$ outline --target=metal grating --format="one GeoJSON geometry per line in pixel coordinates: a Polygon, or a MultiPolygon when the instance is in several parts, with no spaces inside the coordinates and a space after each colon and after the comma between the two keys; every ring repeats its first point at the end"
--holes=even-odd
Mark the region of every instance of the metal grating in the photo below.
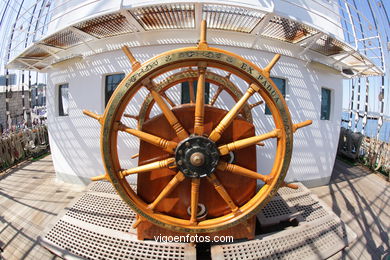
{"type": "Polygon", "coordinates": [[[37,46],[33,46],[33,47],[29,49],[25,52],[22,55],[23,58],[37,58],[42,59],[51,55],[47,52],[43,50],[37,46]]]}
{"type": "Polygon", "coordinates": [[[280,40],[291,43],[297,43],[301,41],[318,33],[318,31],[308,26],[292,20],[278,16],[274,16],[269,22],[264,29],[264,30],[260,35],[280,40]]]}
{"type": "Polygon", "coordinates": [[[287,204],[295,208],[295,210],[299,213],[299,217],[298,218],[300,222],[308,222],[313,221],[317,219],[322,218],[329,215],[327,211],[321,206],[318,200],[314,200],[310,194],[311,193],[307,194],[303,194],[299,196],[293,197],[286,200],[287,204]]]}
{"type": "Polygon", "coordinates": [[[276,199],[278,200],[273,200],[268,203],[262,210],[262,216],[263,214],[265,218],[274,218],[275,216],[282,215],[289,215],[292,213],[285,201],[284,201],[280,199],[276,199]]]}
{"type": "Polygon", "coordinates": [[[56,47],[63,48],[67,48],[80,44],[84,41],[89,41],[93,39],[93,37],[89,37],[85,35],[83,36],[80,35],[75,33],[70,29],[65,29],[67,30],[62,31],[51,36],[41,41],[45,44],[56,47]]]}
{"type": "Polygon", "coordinates": [[[332,218],[322,219],[314,224],[309,226],[303,226],[294,228],[270,235],[257,236],[255,240],[241,243],[221,245],[211,247],[212,259],[324,259],[331,256],[349,244],[351,238],[354,234],[348,230],[344,223],[338,219],[332,218]]]}
{"type": "Polygon", "coordinates": [[[290,221],[295,218],[299,224],[297,227],[293,227],[271,234],[264,234],[257,236],[255,240],[239,243],[211,246],[212,259],[320,259],[324,259],[329,257],[341,250],[354,240],[356,236],[338,217],[302,184],[298,184],[298,190],[286,188],[279,189],[277,194],[257,216],[261,226],[275,225],[282,221],[290,221]]]}
{"type": "Polygon", "coordinates": [[[112,229],[125,232],[136,232],[131,226],[135,222],[136,218],[135,212],[131,210],[125,202],[119,198],[113,198],[103,197],[87,193],[82,196],[72,208],[67,211],[66,215],[71,217],[94,225],[112,229]]]}
{"type": "Polygon", "coordinates": [[[136,8],[131,11],[132,14],[135,18],[142,26],[146,31],[152,30],[169,29],[184,29],[195,28],[195,9],[194,4],[171,4],[169,5],[163,5],[144,7],[136,8]]]}
{"type": "Polygon", "coordinates": [[[203,4],[203,19],[206,19],[208,28],[214,29],[227,30],[241,32],[250,33],[261,20],[265,14],[254,10],[250,10],[238,7],[208,4],[203,4]]]}
{"type": "MultiPolygon", "coordinates": [[[[81,196],[50,230],[41,243],[52,252],[66,259],[196,259],[196,249],[188,244],[176,243],[160,243],[152,241],[139,241],[130,225],[135,219],[135,213],[116,195],[111,183],[103,181],[91,184],[87,193],[81,196]]],[[[274,233],[263,234],[250,241],[219,245],[213,245],[211,249],[212,259],[321,259],[329,257],[348,245],[356,236],[340,220],[330,209],[323,205],[320,200],[300,183],[298,190],[283,188],[279,189],[278,196],[274,197],[270,202],[261,212],[263,218],[257,216],[263,225],[265,217],[272,222],[277,223],[276,219],[280,220],[286,215],[290,221],[294,217],[301,222],[297,227],[293,227],[274,233]]]]}
{"type": "Polygon", "coordinates": [[[128,33],[136,32],[138,30],[127,21],[126,17],[118,13],[114,14],[106,15],[89,20],[80,23],[74,26],[76,28],[94,36],[100,38],[110,37],[128,33]]]}
{"type": "Polygon", "coordinates": [[[33,59],[30,60],[29,58],[20,58],[22,59],[19,59],[25,63],[30,64],[28,65],[32,65],[38,62],[37,60],[33,59]]]}
{"type": "Polygon", "coordinates": [[[281,187],[283,188],[278,189],[278,193],[277,194],[284,197],[293,195],[295,196],[299,193],[306,193],[311,192],[301,184],[298,184],[298,189],[292,189],[285,187],[281,187]]]}
{"type": "Polygon", "coordinates": [[[105,193],[113,194],[117,194],[116,190],[115,189],[111,183],[107,181],[100,181],[96,182],[93,182],[90,186],[88,191],[98,192],[105,193]]]}
{"type": "MultiPolygon", "coordinates": [[[[97,182],[93,182],[89,187],[88,191],[95,192],[106,193],[113,194],[117,194],[117,193],[113,185],[108,181],[99,181],[97,182]]],[[[137,188],[137,187],[136,183],[129,181],[128,182],[131,188],[135,191],[137,188]]]]}
{"type": "MultiPolygon", "coordinates": [[[[128,236],[119,238],[103,232],[95,231],[75,225],[66,221],[60,220],[51,230],[46,236],[44,241],[49,248],[52,242],[55,246],[65,249],[66,253],[61,253],[67,258],[75,259],[71,254],[75,255],[79,258],[84,259],[170,259],[185,259],[186,255],[185,249],[189,246],[171,243],[159,243],[148,241],[137,241],[135,236],[128,236]]],[[[55,251],[54,246],[51,250],[55,251]]]]}
{"type": "Polygon", "coordinates": [[[338,54],[344,52],[349,52],[353,50],[345,44],[327,35],[324,35],[313,44],[310,48],[312,50],[320,53],[326,56],[328,56],[338,54]]]}

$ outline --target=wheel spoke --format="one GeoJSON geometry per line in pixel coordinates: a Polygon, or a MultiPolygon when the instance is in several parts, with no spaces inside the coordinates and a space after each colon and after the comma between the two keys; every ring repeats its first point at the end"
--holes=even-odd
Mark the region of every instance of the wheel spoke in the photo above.
{"type": "Polygon", "coordinates": [[[219,140],[221,138],[222,134],[226,128],[230,125],[233,120],[239,113],[246,103],[249,98],[256,92],[260,89],[257,85],[253,84],[251,84],[247,90],[246,92],[234,106],[225,116],[215,128],[210,135],[209,138],[210,139],[215,142],[219,140]]]}
{"type": "Polygon", "coordinates": [[[195,103],[194,91],[193,82],[194,81],[190,81],[188,82],[189,84],[189,89],[190,99],[190,103],[195,103]]]}
{"type": "Polygon", "coordinates": [[[190,222],[191,224],[195,224],[197,221],[198,208],[199,190],[200,182],[200,178],[193,178],[191,184],[191,213],[190,222]]]}
{"type": "Polygon", "coordinates": [[[204,129],[204,104],[205,82],[205,69],[206,69],[203,64],[203,67],[199,67],[199,75],[197,85],[196,101],[195,110],[194,134],[201,135],[203,135],[204,129]]]}
{"type": "Polygon", "coordinates": [[[232,199],[226,190],[220,182],[214,173],[211,174],[211,175],[207,177],[207,178],[211,184],[212,183],[214,187],[223,199],[228,205],[231,209],[233,213],[237,212],[239,210],[238,206],[234,203],[232,199]]]}
{"type": "Polygon", "coordinates": [[[125,117],[134,119],[138,121],[139,120],[139,116],[128,114],[126,114],[126,113],[122,115],[125,117]]]}
{"type": "Polygon", "coordinates": [[[242,149],[252,145],[254,145],[260,142],[271,138],[280,137],[281,130],[279,129],[275,129],[265,134],[260,135],[247,138],[232,142],[233,143],[226,144],[218,147],[221,156],[225,155],[232,151],[242,149]]]}
{"type": "Polygon", "coordinates": [[[169,158],[167,159],[158,161],[140,166],[132,168],[132,169],[120,171],[119,173],[122,177],[133,174],[137,173],[148,172],[154,170],[165,168],[166,168],[176,160],[173,158],[169,158]]]}
{"type": "Polygon", "coordinates": [[[223,90],[223,88],[221,85],[217,90],[213,97],[212,98],[210,102],[210,105],[214,105],[214,104],[216,101],[218,97],[223,90]]]}
{"type": "Polygon", "coordinates": [[[162,111],[167,120],[175,131],[177,136],[182,140],[188,137],[189,136],[187,132],[180,123],[176,116],[174,114],[170,109],[162,98],[157,92],[152,89],[150,89],[151,95],[152,93],[153,98],[158,105],[162,111]]]}
{"type": "Polygon", "coordinates": [[[169,96],[164,92],[160,94],[162,95],[160,96],[164,97],[171,107],[175,107],[177,105],[171,100],[173,99],[169,98],[169,96]]]}
{"type": "Polygon", "coordinates": [[[149,208],[153,210],[161,200],[170,194],[174,189],[177,185],[185,179],[185,177],[183,173],[179,171],[171,180],[167,185],[160,193],[157,197],[152,203],[148,205],[148,209],[149,208]]]}
{"type": "Polygon", "coordinates": [[[128,127],[122,123],[119,123],[118,130],[128,133],[135,136],[144,141],[161,148],[166,151],[172,154],[173,154],[176,147],[177,147],[177,143],[148,133],[128,127]]]}
{"type": "Polygon", "coordinates": [[[264,103],[262,100],[257,102],[253,104],[248,105],[250,106],[250,109],[252,109],[259,105],[263,104],[264,103]]]}
{"type": "Polygon", "coordinates": [[[260,174],[256,172],[240,166],[234,164],[230,164],[223,161],[220,161],[217,166],[217,169],[223,172],[226,172],[235,174],[251,178],[258,179],[259,179],[266,183],[270,180],[270,177],[265,175],[260,174]]]}

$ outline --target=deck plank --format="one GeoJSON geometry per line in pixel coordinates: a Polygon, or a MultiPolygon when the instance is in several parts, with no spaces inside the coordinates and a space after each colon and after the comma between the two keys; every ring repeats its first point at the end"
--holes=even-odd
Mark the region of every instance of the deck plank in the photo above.
{"type": "Polygon", "coordinates": [[[85,187],[59,182],[55,180],[55,174],[54,169],[50,155],[38,161],[24,163],[5,173],[0,173],[0,247],[4,250],[3,254],[4,259],[57,259],[37,242],[37,237],[43,234],[46,224],[51,222],[64,207],[66,207],[73,198],[84,192],[85,187]]]}
{"type": "Polygon", "coordinates": [[[336,160],[332,175],[331,181],[329,185],[313,188],[310,190],[314,193],[328,205],[356,234],[358,238],[356,241],[342,252],[333,257],[333,259],[386,259],[383,257],[390,254],[389,247],[390,221],[390,185],[385,179],[373,173],[368,169],[362,166],[352,166],[342,161],[336,160]]]}
{"type": "MultiPolygon", "coordinates": [[[[53,255],[38,244],[37,237],[43,235],[47,224],[53,221],[59,212],[65,207],[76,197],[80,196],[86,189],[78,185],[67,184],[56,181],[50,155],[38,161],[25,163],[5,174],[0,174],[0,245],[4,250],[3,256],[7,259],[56,259],[53,255]]],[[[390,184],[362,166],[351,166],[343,162],[336,160],[330,185],[310,189],[323,201],[358,235],[358,239],[346,249],[331,258],[334,259],[383,259],[384,255],[389,254],[390,214],[390,184]]]]}

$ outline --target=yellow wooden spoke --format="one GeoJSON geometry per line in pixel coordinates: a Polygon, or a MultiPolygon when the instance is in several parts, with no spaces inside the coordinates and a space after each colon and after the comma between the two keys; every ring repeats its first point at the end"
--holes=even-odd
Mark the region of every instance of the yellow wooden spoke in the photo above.
{"type": "Polygon", "coordinates": [[[199,70],[199,75],[197,85],[196,101],[195,110],[194,134],[201,135],[203,135],[204,129],[204,108],[205,102],[204,104],[205,82],[205,73],[206,67],[205,69],[205,64],[202,64],[202,68],[200,65],[199,70]]]}
{"type": "Polygon", "coordinates": [[[244,95],[241,98],[219,123],[212,132],[208,138],[215,142],[219,140],[222,135],[224,131],[231,123],[234,119],[239,113],[240,111],[244,106],[247,101],[253,94],[259,90],[258,86],[254,84],[251,84],[244,95]]]}
{"type": "Polygon", "coordinates": [[[98,181],[105,180],[109,180],[109,178],[108,174],[104,174],[96,176],[90,178],[92,182],[93,181],[98,181]]]}
{"type": "Polygon", "coordinates": [[[172,98],[168,98],[170,97],[164,92],[160,94],[162,95],[161,96],[165,98],[170,105],[171,107],[175,107],[177,105],[170,99],[172,98]]]}
{"type": "Polygon", "coordinates": [[[127,46],[123,46],[122,49],[123,50],[125,54],[128,58],[132,66],[132,71],[134,71],[138,69],[141,65],[135,58],[128,47],[127,46]]]}
{"type": "Polygon", "coordinates": [[[132,228],[135,229],[138,227],[138,226],[143,220],[141,217],[140,218],[138,214],[137,217],[137,218],[135,222],[133,223],[132,228]]]}
{"type": "Polygon", "coordinates": [[[185,177],[183,173],[179,171],[164,188],[157,197],[152,203],[148,205],[148,209],[149,208],[153,210],[161,200],[170,194],[174,189],[177,185],[185,179],[185,177]]]}
{"type": "Polygon", "coordinates": [[[312,120],[307,120],[302,122],[301,122],[293,125],[293,132],[297,132],[295,131],[301,128],[305,127],[312,124],[312,120]]]}
{"type": "Polygon", "coordinates": [[[122,115],[125,117],[134,119],[138,121],[139,120],[139,116],[128,114],[126,114],[126,113],[122,115]]]}
{"type": "Polygon", "coordinates": [[[259,101],[253,104],[251,104],[249,105],[252,110],[253,108],[264,103],[263,101],[259,101]]]}
{"type": "Polygon", "coordinates": [[[177,136],[182,140],[188,137],[189,136],[187,132],[183,127],[177,118],[162,98],[157,92],[152,89],[150,89],[151,95],[162,111],[167,120],[172,127],[175,131],[177,136]]]}
{"type": "Polygon", "coordinates": [[[287,187],[293,189],[297,189],[300,187],[296,184],[283,182],[282,185],[282,187],[287,187]]]}
{"type": "Polygon", "coordinates": [[[135,167],[131,169],[125,170],[119,172],[120,176],[123,177],[129,175],[138,173],[147,172],[154,170],[160,169],[162,168],[166,168],[176,160],[173,158],[169,158],[164,160],[153,162],[154,163],[149,163],[141,166],[135,167]]]}
{"type": "Polygon", "coordinates": [[[216,101],[218,97],[223,90],[223,87],[220,86],[217,90],[213,97],[212,98],[210,102],[210,105],[214,105],[214,104],[216,101]]]}
{"type": "Polygon", "coordinates": [[[134,159],[139,157],[139,153],[137,153],[133,155],[129,158],[134,159]]]}
{"type": "Polygon", "coordinates": [[[238,211],[239,209],[230,196],[226,190],[215,175],[214,173],[210,175],[206,178],[208,179],[210,183],[212,183],[214,187],[223,199],[228,205],[234,213],[238,211]]]}
{"type": "Polygon", "coordinates": [[[263,69],[263,73],[265,76],[269,78],[270,76],[270,72],[276,63],[277,63],[281,56],[280,54],[276,54],[266,67],[263,69]]]}
{"type": "Polygon", "coordinates": [[[199,190],[200,182],[200,178],[193,178],[191,184],[191,213],[190,222],[191,224],[195,224],[197,221],[198,208],[199,190]]]}
{"type": "Polygon", "coordinates": [[[195,103],[194,91],[193,82],[194,81],[189,81],[189,85],[190,103],[195,103]]]}
{"type": "Polygon", "coordinates": [[[118,123],[118,130],[131,134],[139,138],[144,141],[161,148],[166,151],[170,153],[174,153],[175,148],[177,147],[177,143],[148,133],[128,127],[122,123],[118,123]]]}
{"type": "Polygon", "coordinates": [[[83,114],[84,114],[96,120],[101,124],[103,123],[103,116],[97,114],[88,110],[83,110],[83,114]]]}
{"type": "Polygon", "coordinates": [[[200,39],[198,45],[198,49],[206,49],[208,48],[207,41],[207,24],[206,20],[202,20],[201,24],[200,39]]]}
{"type": "Polygon", "coordinates": [[[231,151],[242,149],[252,145],[254,145],[258,143],[267,139],[278,137],[279,137],[281,130],[277,129],[275,129],[265,134],[260,135],[247,138],[232,142],[233,143],[226,144],[218,147],[221,156],[228,154],[231,151]]]}
{"type": "Polygon", "coordinates": [[[240,166],[234,164],[230,164],[223,161],[219,161],[218,166],[217,164],[217,169],[221,171],[235,174],[251,178],[258,179],[259,179],[266,183],[270,180],[270,176],[263,175],[256,172],[240,166]]]}

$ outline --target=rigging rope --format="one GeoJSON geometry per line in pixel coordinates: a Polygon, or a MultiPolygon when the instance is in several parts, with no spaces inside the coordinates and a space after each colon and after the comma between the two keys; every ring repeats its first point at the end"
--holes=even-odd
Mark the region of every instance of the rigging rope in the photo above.
{"type": "Polygon", "coordinates": [[[355,132],[357,130],[358,124],[360,117],[359,113],[360,109],[360,105],[361,89],[361,78],[358,78],[358,84],[357,101],[357,108],[355,114],[355,124],[354,129],[353,131],[355,132]]]}
{"type": "Polygon", "coordinates": [[[362,133],[364,136],[366,132],[367,118],[368,111],[369,93],[369,79],[367,76],[366,81],[365,98],[365,108],[363,117],[362,122],[362,133]]]}
{"type": "Polygon", "coordinates": [[[351,129],[352,127],[352,121],[353,113],[354,101],[353,103],[355,95],[354,92],[355,86],[354,81],[352,78],[350,81],[352,86],[351,89],[350,95],[351,93],[350,101],[349,118],[348,125],[348,129],[351,129]]]}
{"type": "Polygon", "coordinates": [[[383,124],[384,110],[384,87],[385,79],[383,75],[382,78],[380,93],[378,96],[378,98],[380,102],[380,115],[379,115],[377,128],[376,139],[379,140],[379,136],[380,132],[381,129],[383,124]]]}

